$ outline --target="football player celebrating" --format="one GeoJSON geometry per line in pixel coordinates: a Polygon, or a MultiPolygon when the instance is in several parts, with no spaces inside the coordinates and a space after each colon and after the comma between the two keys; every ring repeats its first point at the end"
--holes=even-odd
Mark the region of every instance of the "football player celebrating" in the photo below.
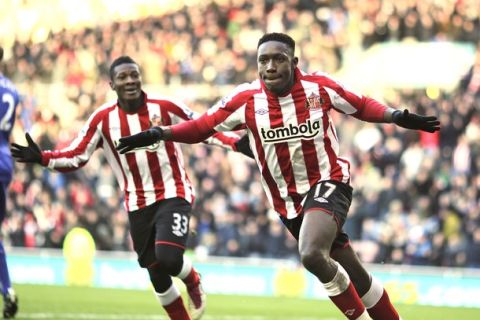
{"type": "Polygon", "coordinates": [[[299,58],[295,57],[295,42],[290,36],[280,33],[265,34],[259,41],[257,48],[257,63],[259,79],[251,83],[241,85],[198,119],[171,126],[155,127],[122,139],[116,149],[123,153],[163,141],[174,141],[186,143],[197,143],[217,132],[241,129],[247,129],[250,145],[261,174],[263,187],[271,204],[287,228],[298,241],[301,261],[305,268],[319,279],[331,300],[348,319],[366,319],[399,320],[399,316],[382,285],[364,269],[349,244],[349,238],[342,230],[352,199],[352,188],[350,184],[350,163],[339,155],[339,141],[329,112],[333,110],[349,115],[363,121],[379,123],[393,123],[404,128],[432,132],[439,130],[439,122],[435,116],[424,116],[388,107],[373,99],[348,90],[326,74],[302,72],[297,66],[299,58]]]}
{"type": "MultiPolygon", "coordinates": [[[[153,125],[168,125],[195,118],[196,114],[181,102],[168,97],[148,95],[142,89],[142,79],[138,64],[128,56],[123,56],[116,59],[110,66],[110,87],[116,92],[117,100],[108,102],[96,110],[90,117],[74,141],[66,149],[51,151],[42,151],[27,132],[26,137],[28,146],[12,143],[12,155],[18,162],[35,163],[64,172],[76,170],[84,166],[96,149],[103,149],[106,159],[112,167],[118,182],[125,195],[125,206],[128,213],[131,235],[140,266],[147,269],[158,300],[172,320],[181,320],[200,319],[205,310],[206,298],[200,282],[200,277],[190,261],[184,254],[189,228],[189,223],[194,197],[194,190],[184,167],[182,152],[178,143],[158,141],[154,144],[120,154],[115,148],[120,138],[146,130],[153,125]],[[184,305],[179,291],[172,281],[172,275],[179,278],[186,284],[189,300],[189,314],[184,305]]],[[[236,151],[239,140],[238,135],[218,133],[205,141],[209,143],[219,145],[236,151]]]]}

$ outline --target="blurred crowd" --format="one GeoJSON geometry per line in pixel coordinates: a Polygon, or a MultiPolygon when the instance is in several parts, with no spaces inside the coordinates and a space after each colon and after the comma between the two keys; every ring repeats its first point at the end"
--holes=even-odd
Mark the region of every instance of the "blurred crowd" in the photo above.
{"type": "MultiPolygon", "coordinates": [[[[108,68],[111,61],[120,55],[131,55],[141,66],[145,83],[168,85],[208,84],[214,87],[250,81],[256,78],[256,40],[265,32],[286,32],[296,38],[301,69],[336,72],[351,52],[366,49],[376,43],[390,41],[459,41],[480,46],[480,6],[478,1],[428,0],[391,1],[384,0],[307,1],[303,0],[269,1],[230,0],[204,2],[167,15],[49,34],[47,41],[39,43],[15,41],[11,56],[1,70],[21,88],[24,99],[15,140],[23,130],[30,131],[43,150],[61,148],[68,144],[94,109],[106,100],[108,89],[108,68]],[[39,103],[37,87],[49,85],[49,105],[62,102],[57,108],[46,108],[39,103]],[[65,91],[65,98],[55,94],[58,82],[65,91]]],[[[434,99],[421,90],[400,90],[383,98],[386,103],[398,107],[406,106],[413,112],[439,115],[443,130],[434,134],[407,131],[391,125],[373,125],[334,113],[342,152],[351,162],[354,199],[345,228],[356,250],[366,262],[427,265],[480,267],[480,101],[480,52],[475,63],[453,91],[441,91],[434,99]]],[[[73,173],[61,174],[35,166],[18,165],[9,193],[8,216],[2,229],[5,242],[13,246],[60,248],[67,232],[78,225],[92,232],[99,250],[131,250],[127,216],[122,204],[123,196],[108,165],[99,151],[83,169],[73,173]]],[[[248,257],[269,257],[297,259],[296,242],[288,233],[267,203],[254,162],[239,154],[201,144],[183,147],[189,171],[197,192],[188,247],[201,256],[210,255],[248,257]]],[[[220,97],[212,96],[187,102],[194,110],[203,111],[220,97]]]]}

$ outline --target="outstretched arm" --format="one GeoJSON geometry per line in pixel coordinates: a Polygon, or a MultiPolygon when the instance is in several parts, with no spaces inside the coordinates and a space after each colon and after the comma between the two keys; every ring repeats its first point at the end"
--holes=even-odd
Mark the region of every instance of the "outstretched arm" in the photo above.
{"type": "Polygon", "coordinates": [[[156,126],[130,136],[120,138],[119,143],[116,148],[119,152],[123,154],[136,148],[148,146],[161,140],[181,142],[184,143],[193,144],[201,142],[212,136],[215,132],[214,130],[208,127],[199,118],[197,119],[183,122],[172,126],[162,127],[156,126]]]}
{"type": "Polygon", "coordinates": [[[99,122],[93,114],[83,128],[78,134],[76,138],[65,148],[57,150],[41,150],[28,133],[26,134],[27,146],[22,146],[12,142],[11,149],[12,155],[16,161],[27,163],[37,163],[54,170],[62,172],[68,172],[76,170],[84,166],[88,161],[95,150],[101,146],[101,141],[100,132],[96,130],[96,126],[99,122]]]}
{"type": "Polygon", "coordinates": [[[116,148],[122,154],[137,148],[148,146],[155,143],[160,140],[164,140],[192,144],[202,142],[213,135],[217,132],[233,131],[245,128],[245,110],[246,102],[250,96],[249,91],[239,91],[238,90],[230,97],[223,99],[208,111],[198,118],[169,126],[150,128],[137,134],[125,137],[119,139],[119,143],[116,148]],[[239,92],[238,97],[235,95],[239,92]]]}
{"type": "Polygon", "coordinates": [[[367,97],[363,97],[357,105],[357,112],[352,115],[355,117],[364,121],[382,123],[394,123],[399,126],[407,129],[420,130],[432,133],[436,131],[440,130],[440,123],[436,116],[425,116],[412,113],[406,109],[402,111],[386,106],[372,98],[367,97]]]}
{"type": "Polygon", "coordinates": [[[429,132],[434,132],[440,130],[440,123],[436,116],[425,116],[412,113],[406,109],[402,111],[387,106],[372,98],[359,94],[347,89],[332,79],[327,78],[323,79],[328,86],[330,99],[334,108],[343,113],[351,115],[358,119],[369,122],[380,123],[394,123],[399,126],[404,128],[429,132]]]}
{"type": "Polygon", "coordinates": [[[365,100],[364,105],[360,112],[357,112],[354,116],[362,120],[371,122],[394,123],[399,126],[408,129],[427,131],[431,133],[440,130],[440,123],[435,116],[424,116],[409,112],[409,110],[405,109],[403,111],[388,107],[373,99],[366,97],[365,100]]]}

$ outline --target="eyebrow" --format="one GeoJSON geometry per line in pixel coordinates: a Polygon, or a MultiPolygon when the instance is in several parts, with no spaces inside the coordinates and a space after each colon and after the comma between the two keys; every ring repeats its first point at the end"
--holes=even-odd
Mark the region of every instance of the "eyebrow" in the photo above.
{"type": "Polygon", "coordinates": [[[259,58],[261,57],[263,58],[268,57],[272,57],[283,56],[288,58],[289,57],[290,57],[287,53],[283,52],[277,52],[279,53],[275,53],[267,54],[269,53],[261,54],[257,57],[259,58]]]}
{"type": "Polygon", "coordinates": [[[124,71],[120,71],[116,73],[116,76],[126,74],[130,74],[135,73],[139,74],[140,72],[137,70],[122,70],[124,71]]]}

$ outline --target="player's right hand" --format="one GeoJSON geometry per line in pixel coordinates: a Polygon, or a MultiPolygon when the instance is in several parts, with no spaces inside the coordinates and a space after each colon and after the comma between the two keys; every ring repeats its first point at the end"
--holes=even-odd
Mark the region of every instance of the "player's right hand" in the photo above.
{"type": "Polygon", "coordinates": [[[248,157],[254,159],[254,155],[250,147],[249,143],[249,139],[248,134],[245,134],[244,136],[235,143],[236,148],[238,152],[242,153],[248,157]]]}
{"type": "Polygon", "coordinates": [[[124,154],[134,149],[151,145],[157,142],[162,139],[163,135],[163,129],[159,127],[153,127],[139,133],[129,136],[120,138],[119,143],[116,147],[116,149],[119,153],[124,154]]]}
{"type": "Polygon", "coordinates": [[[11,152],[14,159],[19,162],[24,163],[36,163],[41,164],[42,158],[42,152],[38,145],[34,142],[28,132],[25,135],[26,141],[27,139],[28,146],[22,146],[15,143],[11,143],[11,152]]]}

